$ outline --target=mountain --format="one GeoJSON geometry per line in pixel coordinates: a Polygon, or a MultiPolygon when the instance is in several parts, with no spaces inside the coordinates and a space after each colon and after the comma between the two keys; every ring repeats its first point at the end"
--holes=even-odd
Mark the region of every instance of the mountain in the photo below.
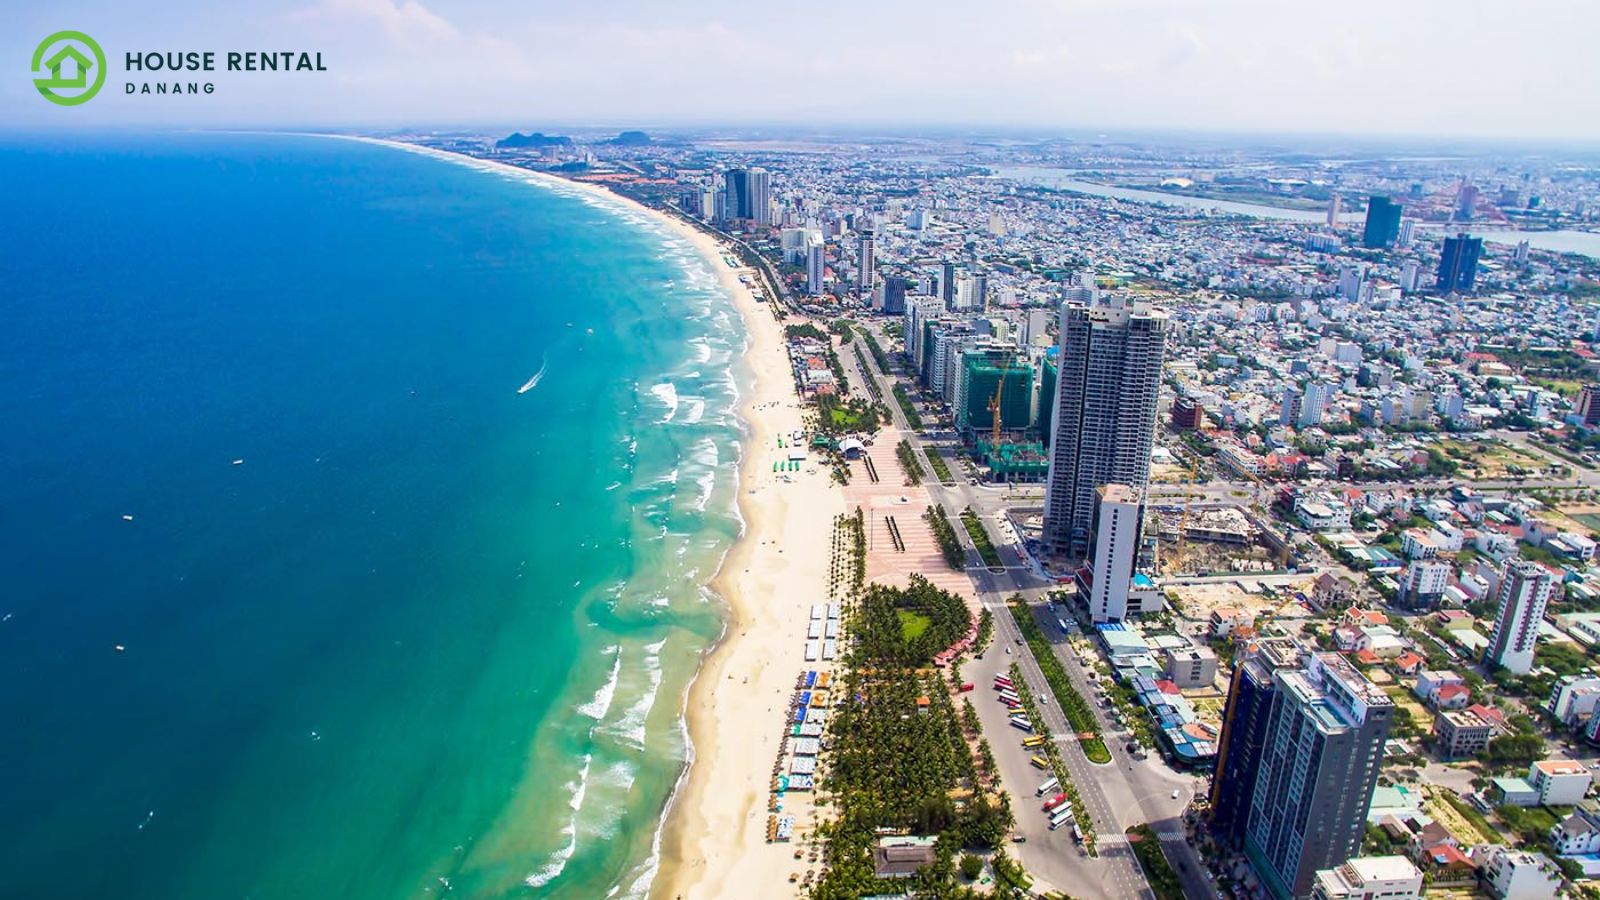
{"type": "Polygon", "coordinates": [[[529,134],[515,133],[496,142],[496,148],[529,148],[570,147],[573,143],[571,138],[566,136],[547,136],[539,132],[529,134]]]}
{"type": "Polygon", "coordinates": [[[625,131],[605,143],[617,146],[645,146],[654,143],[653,139],[644,131],[625,131]]]}

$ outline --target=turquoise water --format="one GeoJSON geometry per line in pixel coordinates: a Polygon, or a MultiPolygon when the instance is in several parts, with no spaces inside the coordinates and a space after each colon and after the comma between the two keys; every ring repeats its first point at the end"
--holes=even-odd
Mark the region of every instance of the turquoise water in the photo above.
{"type": "Polygon", "coordinates": [[[680,707],[702,651],[722,629],[718,602],[703,587],[736,534],[734,376],[743,333],[713,274],[686,243],[636,214],[463,165],[394,149],[312,137],[184,135],[0,140],[0,423],[0,723],[0,870],[5,896],[179,898],[601,897],[641,894],[652,874],[658,820],[684,762],[680,707]]]}

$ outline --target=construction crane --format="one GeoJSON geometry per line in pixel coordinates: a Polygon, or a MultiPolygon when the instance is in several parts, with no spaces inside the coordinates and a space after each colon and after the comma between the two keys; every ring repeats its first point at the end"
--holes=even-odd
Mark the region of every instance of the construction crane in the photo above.
{"type": "Polygon", "coordinates": [[[1002,424],[1001,406],[1006,378],[1010,362],[1009,355],[1001,358],[1000,367],[1000,373],[995,393],[990,399],[988,408],[992,415],[992,430],[990,456],[990,465],[992,471],[998,451],[1002,424]]]}

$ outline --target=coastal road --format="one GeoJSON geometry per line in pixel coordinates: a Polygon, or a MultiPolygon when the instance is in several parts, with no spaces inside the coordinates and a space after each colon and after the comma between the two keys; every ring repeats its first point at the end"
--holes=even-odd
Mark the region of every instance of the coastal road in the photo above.
{"type": "MultiPolygon", "coordinates": [[[[1199,855],[1187,841],[1182,816],[1192,798],[1203,789],[1203,780],[1175,772],[1153,755],[1141,761],[1126,753],[1105,711],[1095,703],[1093,709],[1113,759],[1106,765],[1091,764],[1079,746],[1063,747],[1062,757],[1099,834],[1098,849],[1106,874],[1102,882],[1120,896],[1151,896],[1141,868],[1122,835],[1127,827],[1147,822],[1161,840],[1162,847],[1192,900],[1217,897],[1199,855]]],[[[931,496],[953,515],[968,506],[981,511],[991,539],[1002,559],[1003,570],[986,569],[962,527],[954,530],[967,552],[968,569],[983,605],[995,618],[995,643],[984,659],[968,663],[980,692],[989,690],[993,675],[1016,661],[1035,697],[1041,699],[1040,712],[1055,735],[1071,734],[1064,715],[1054,702],[1041,702],[1052,695],[1011,614],[1008,598],[1023,595],[1078,692],[1092,701],[1096,692],[1048,606],[1047,593],[1054,587],[1015,542],[1014,532],[991,521],[995,492],[958,477],[954,484],[927,483],[931,496]]],[[[974,700],[1013,798],[1019,825],[1042,816],[1037,804],[1026,803],[1044,776],[1030,766],[1010,725],[991,697],[974,700]]],[[[1029,852],[1036,838],[1028,830],[1020,855],[1028,869],[1048,881],[1082,869],[1074,865],[1062,872],[1061,857],[1046,823],[1043,832],[1048,853],[1029,852]]],[[[915,449],[933,450],[909,427],[896,403],[890,413],[915,449]]],[[[893,395],[871,355],[864,355],[869,377],[876,378],[886,397],[893,395]]]]}
{"type": "MultiPolygon", "coordinates": [[[[974,699],[1005,783],[1009,786],[1019,828],[1028,841],[1014,848],[1028,870],[1047,883],[1077,897],[1098,884],[1106,897],[1154,899],[1140,865],[1123,836],[1124,823],[1104,791],[1102,779],[1123,777],[1116,763],[1095,767],[1077,746],[1064,747],[1061,756],[1098,834],[1098,860],[1080,854],[1068,833],[1039,830],[1040,809],[1029,801],[1045,776],[1028,764],[1014,730],[996,710],[992,697],[974,699]]],[[[997,571],[984,568],[963,527],[954,528],[967,556],[967,572],[973,579],[980,603],[994,616],[994,643],[983,660],[969,661],[970,679],[988,691],[994,674],[1017,662],[1033,695],[1040,700],[1040,713],[1054,735],[1072,734],[1058,704],[1042,702],[1052,694],[1007,605],[1007,598],[1024,591],[1039,594],[1050,584],[1036,572],[1020,549],[1004,538],[996,540],[999,528],[988,529],[1006,567],[997,571]]],[[[959,477],[954,484],[926,483],[933,501],[943,504],[952,517],[978,500],[977,489],[959,477]]],[[[894,421],[917,451],[931,451],[906,421],[897,404],[888,404],[894,421]]],[[[892,388],[869,354],[864,355],[867,376],[875,379],[886,397],[892,397],[892,388]]],[[[952,474],[960,470],[951,459],[952,474]]]]}

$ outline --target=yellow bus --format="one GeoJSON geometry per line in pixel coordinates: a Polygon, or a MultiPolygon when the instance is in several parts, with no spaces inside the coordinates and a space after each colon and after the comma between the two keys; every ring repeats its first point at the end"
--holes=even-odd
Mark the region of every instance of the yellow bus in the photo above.
{"type": "Polygon", "coordinates": [[[1029,749],[1043,746],[1046,742],[1044,737],[1039,735],[1035,735],[1022,740],[1022,746],[1029,749]]]}
{"type": "Polygon", "coordinates": [[[1049,765],[1046,759],[1037,755],[1033,755],[1030,760],[1030,763],[1035,767],[1042,770],[1048,769],[1049,765]]]}

